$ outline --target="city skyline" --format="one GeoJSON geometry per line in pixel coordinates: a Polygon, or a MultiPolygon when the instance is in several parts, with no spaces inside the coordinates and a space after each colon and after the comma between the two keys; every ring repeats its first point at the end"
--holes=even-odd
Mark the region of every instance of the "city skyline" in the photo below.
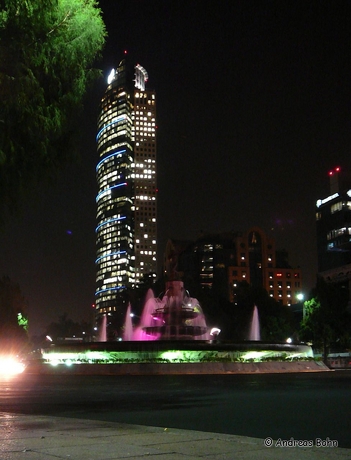
{"type": "Polygon", "coordinates": [[[277,248],[287,250],[292,265],[300,265],[306,295],[314,283],[317,266],[317,255],[315,231],[315,202],[329,194],[328,171],[336,165],[341,166],[343,175],[350,176],[351,114],[349,77],[351,69],[349,45],[351,41],[351,5],[344,1],[336,3],[296,1],[291,5],[274,2],[223,1],[203,3],[196,0],[175,2],[122,0],[118,2],[100,1],[109,35],[101,63],[104,76],[87,95],[81,126],[82,139],[80,164],[68,168],[50,188],[41,186],[35,202],[26,203],[22,216],[9,219],[0,237],[1,252],[0,271],[21,286],[24,297],[28,300],[31,326],[39,330],[65,312],[74,320],[91,319],[95,280],[95,167],[97,163],[95,141],[98,104],[106,88],[105,80],[126,48],[150,73],[150,87],[156,88],[158,103],[158,202],[159,236],[158,257],[162,257],[167,238],[195,239],[200,232],[239,230],[258,226],[275,239],[277,248]]]}

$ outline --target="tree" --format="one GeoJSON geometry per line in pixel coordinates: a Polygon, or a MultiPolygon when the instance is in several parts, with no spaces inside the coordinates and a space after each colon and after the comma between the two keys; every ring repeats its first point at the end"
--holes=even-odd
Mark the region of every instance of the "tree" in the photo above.
{"type": "Polygon", "coordinates": [[[28,321],[26,319],[26,303],[24,298],[18,285],[11,281],[9,277],[5,276],[0,279],[0,342],[2,347],[5,346],[20,350],[28,341],[27,332],[28,321]]]}
{"type": "Polygon", "coordinates": [[[324,359],[326,361],[329,349],[332,344],[337,344],[341,347],[346,347],[350,346],[351,340],[351,319],[350,314],[347,310],[348,296],[348,291],[345,287],[325,282],[323,278],[319,278],[315,289],[310,300],[304,302],[304,316],[302,321],[300,334],[303,339],[307,341],[311,341],[315,347],[322,347],[324,359]]]}
{"type": "Polygon", "coordinates": [[[62,314],[64,315],[59,316],[59,321],[50,323],[46,328],[45,335],[50,336],[53,341],[56,342],[59,340],[63,340],[66,338],[72,338],[76,337],[84,339],[89,339],[91,331],[91,325],[84,321],[78,323],[69,318],[67,313],[62,314]]]}
{"type": "Polygon", "coordinates": [[[235,303],[230,303],[227,299],[221,298],[211,290],[200,290],[194,294],[199,300],[205,314],[208,324],[219,327],[221,331],[219,338],[221,340],[239,341],[248,340],[253,313],[254,306],[257,306],[259,314],[261,340],[273,342],[281,342],[292,336],[294,331],[292,314],[288,307],[281,304],[271,297],[263,287],[254,287],[246,282],[242,282],[237,286],[235,303]]]}
{"type": "Polygon", "coordinates": [[[241,282],[237,288],[236,309],[237,321],[245,335],[246,339],[248,336],[248,332],[252,317],[253,309],[256,304],[259,315],[261,341],[280,342],[284,341],[293,334],[294,330],[293,323],[293,317],[291,312],[287,306],[282,305],[273,298],[269,296],[268,292],[262,287],[254,287],[245,282],[241,282]]]}
{"type": "Polygon", "coordinates": [[[104,45],[106,32],[96,0],[1,0],[2,5],[0,13],[0,201],[4,209],[10,210],[16,204],[21,193],[27,192],[45,177],[51,178],[59,168],[65,165],[73,156],[76,127],[74,121],[89,83],[101,73],[91,67],[104,45]]]}

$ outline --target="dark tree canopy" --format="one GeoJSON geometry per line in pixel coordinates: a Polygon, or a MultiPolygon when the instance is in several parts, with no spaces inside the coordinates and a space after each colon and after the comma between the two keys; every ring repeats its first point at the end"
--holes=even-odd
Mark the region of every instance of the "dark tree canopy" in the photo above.
{"type": "Polygon", "coordinates": [[[67,313],[62,314],[64,315],[59,316],[59,322],[53,322],[47,326],[46,331],[46,335],[51,337],[51,339],[55,342],[66,339],[64,338],[82,337],[82,332],[84,331],[86,335],[85,337],[90,338],[91,326],[86,322],[77,323],[68,317],[67,313]]]}
{"type": "Polygon", "coordinates": [[[262,341],[275,342],[285,342],[287,338],[292,336],[294,332],[293,317],[290,308],[281,304],[273,298],[269,296],[268,292],[262,287],[254,287],[243,281],[238,287],[237,298],[237,310],[239,314],[239,318],[245,314],[247,319],[247,313],[249,313],[250,324],[254,306],[257,306],[258,310],[260,325],[260,333],[262,341]]]}
{"type": "Polygon", "coordinates": [[[28,339],[26,331],[27,327],[25,318],[27,317],[26,310],[26,303],[19,286],[15,283],[11,281],[9,277],[5,276],[0,279],[0,348],[7,346],[21,349],[28,339]]]}
{"type": "Polygon", "coordinates": [[[221,329],[219,340],[238,341],[248,340],[254,307],[257,306],[259,315],[260,327],[260,333],[262,341],[279,342],[285,342],[287,338],[292,336],[294,332],[293,316],[289,308],[281,304],[271,297],[263,287],[254,287],[246,282],[241,282],[238,287],[236,301],[235,303],[231,303],[226,299],[219,296],[211,290],[195,289],[191,291],[199,301],[206,316],[207,324],[211,327],[215,326],[221,329]]]}
{"type": "Polygon", "coordinates": [[[72,157],[75,131],[74,121],[89,83],[101,73],[91,67],[102,49],[105,41],[106,31],[96,0],[1,0],[0,17],[0,201],[5,209],[15,205],[22,192],[26,193],[44,177],[50,177],[72,157]]]}
{"type": "Polygon", "coordinates": [[[314,346],[323,349],[325,360],[330,346],[337,346],[341,348],[348,348],[351,344],[351,315],[347,308],[348,306],[349,293],[347,288],[342,286],[326,283],[323,278],[319,278],[311,299],[304,302],[304,317],[301,326],[301,335],[302,339],[312,342],[314,346]]]}

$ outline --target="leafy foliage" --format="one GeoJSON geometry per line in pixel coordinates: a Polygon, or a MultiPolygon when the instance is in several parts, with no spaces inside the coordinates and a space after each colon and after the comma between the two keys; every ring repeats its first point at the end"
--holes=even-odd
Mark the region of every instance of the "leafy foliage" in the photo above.
{"type": "Polygon", "coordinates": [[[223,298],[221,298],[210,290],[199,290],[196,294],[204,311],[208,325],[220,327],[221,331],[219,338],[221,340],[239,341],[248,340],[254,305],[258,308],[260,323],[261,340],[275,342],[281,342],[293,335],[294,330],[292,314],[288,307],[282,305],[269,296],[266,290],[261,287],[254,287],[245,282],[238,285],[236,304],[231,303],[223,298]]]}
{"type": "Polygon", "coordinates": [[[23,324],[19,324],[19,318],[24,318],[26,315],[26,303],[24,298],[18,285],[12,282],[9,277],[5,276],[0,279],[0,341],[1,345],[10,344],[20,348],[28,340],[26,330],[23,324]]]}
{"type": "Polygon", "coordinates": [[[325,355],[329,347],[333,344],[337,344],[341,347],[347,347],[351,345],[351,315],[347,310],[348,294],[348,290],[344,287],[333,284],[328,284],[322,278],[318,279],[316,288],[311,299],[304,302],[304,317],[301,326],[301,337],[306,340],[312,342],[314,346],[324,348],[325,355]]]}
{"type": "Polygon", "coordinates": [[[64,315],[59,316],[59,322],[53,322],[47,326],[46,331],[46,335],[50,336],[55,343],[59,339],[77,337],[84,337],[81,332],[85,332],[87,337],[88,337],[91,330],[91,325],[85,322],[78,323],[74,321],[68,317],[67,313],[62,314],[64,315]]]}
{"type": "Polygon", "coordinates": [[[258,307],[261,335],[261,340],[273,342],[285,342],[287,338],[293,335],[293,317],[290,309],[286,306],[282,305],[273,298],[269,296],[268,292],[262,287],[255,287],[251,286],[246,283],[242,283],[239,289],[238,296],[238,307],[242,310],[244,309],[250,312],[250,322],[254,305],[258,307]]]}
{"type": "Polygon", "coordinates": [[[100,74],[90,67],[104,45],[106,32],[96,0],[2,0],[0,20],[0,198],[3,208],[10,209],[17,202],[19,193],[28,192],[30,188],[45,177],[50,177],[71,158],[74,150],[75,139],[74,132],[78,130],[74,122],[84,94],[89,83],[100,74]]]}

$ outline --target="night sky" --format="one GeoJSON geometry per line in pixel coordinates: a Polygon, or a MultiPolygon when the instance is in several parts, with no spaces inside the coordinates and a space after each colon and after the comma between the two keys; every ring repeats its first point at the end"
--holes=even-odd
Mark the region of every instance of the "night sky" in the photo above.
{"type": "MultiPolygon", "coordinates": [[[[240,231],[257,225],[276,239],[277,247],[288,251],[291,264],[302,268],[305,293],[314,286],[317,267],[315,228],[315,201],[329,195],[328,170],[340,165],[345,179],[351,174],[351,1],[341,1],[159,0],[100,0],[109,37],[99,65],[106,77],[112,67],[116,67],[125,50],[149,72],[148,87],[156,90],[158,137],[158,202],[159,260],[163,257],[164,245],[168,238],[195,239],[200,232],[240,231]]],[[[28,304],[31,333],[36,334],[65,312],[75,321],[92,319],[95,283],[95,165],[97,161],[95,143],[98,101],[107,86],[102,78],[87,95],[84,114],[81,121],[81,162],[65,171],[56,184],[38,190],[36,202],[24,202],[22,214],[8,221],[0,235],[0,272],[19,284],[28,304]]]]}

